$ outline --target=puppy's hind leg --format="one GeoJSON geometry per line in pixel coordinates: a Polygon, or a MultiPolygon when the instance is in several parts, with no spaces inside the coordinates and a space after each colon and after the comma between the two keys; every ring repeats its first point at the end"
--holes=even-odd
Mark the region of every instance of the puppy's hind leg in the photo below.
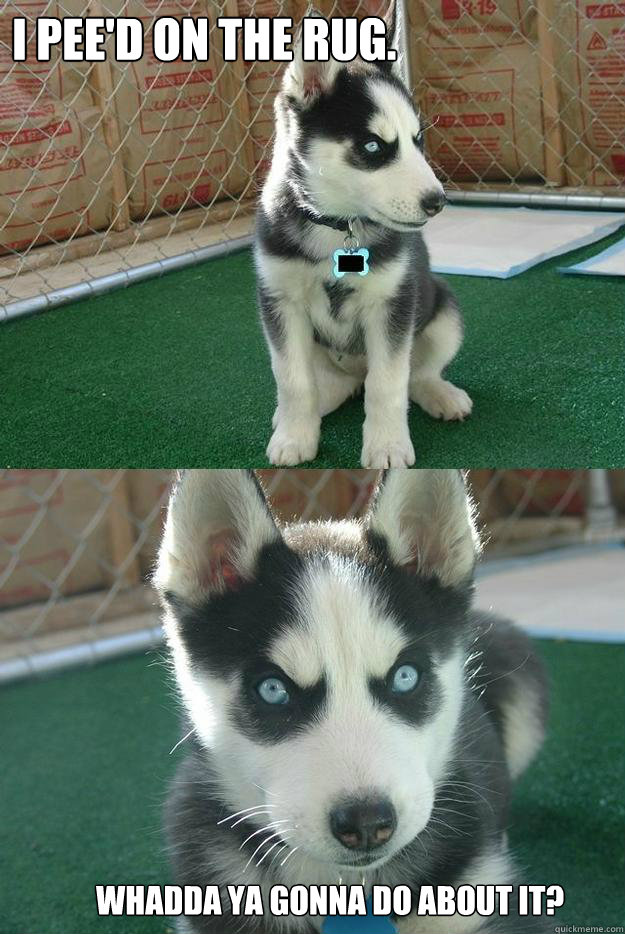
{"type": "Polygon", "coordinates": [[[432,417],[447,420],[462,420],[471,413],[473,404],[467,393],[442,377],[443,371],[456,354],[462,342],[463,330],[460,313],[451,296],[424,329],[414,339],[412,351],[409,390],[410,400],[420,405],[432,417]]]}
{"type": "Polygon", "coordinates": [[[334,411],[361,388],[365,377],[364,367],[362,374],[347,372],[341,369],[332,361],[326,348],[315,344],[313,362],[319,401],[319,412],[322,417],[334,411]]]}

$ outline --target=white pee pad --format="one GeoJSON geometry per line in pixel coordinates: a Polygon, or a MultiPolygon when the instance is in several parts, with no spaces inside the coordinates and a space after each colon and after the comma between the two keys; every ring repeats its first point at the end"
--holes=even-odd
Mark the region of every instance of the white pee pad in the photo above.
{"type": "Polygon", "coordinates": [[[497,207],[493,208],[449,205],[425,226],[423,233],[430,255],[434,272],[503,278],[514,276],[543,261],[594,242],[612,233],[625,223],[625,214],[620,213],[497,207]]]}
{"type": "Polygon", "coordinates": [[[625,238],[624,238],[593,257],[569,267],[559,267],[559,272],[591,275],[625,276],[625,238]]]}

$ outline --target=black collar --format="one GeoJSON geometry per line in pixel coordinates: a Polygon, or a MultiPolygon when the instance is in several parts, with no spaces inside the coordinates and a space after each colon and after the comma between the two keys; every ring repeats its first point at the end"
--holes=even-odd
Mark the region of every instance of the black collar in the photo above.
{"type": "MultiPolygon", "coordinates": [[[[306,220],[314,224],[324,226],[346,233],[348,233],[348,217],[335,217],[317,214],[304,207],[299,207],[298,209],[302,217],[306,220]]],[[[377,223],[365,217],[351,217],[350,220],[359,220],[365,223],[372,224],[379,227],[377,223]]]]}

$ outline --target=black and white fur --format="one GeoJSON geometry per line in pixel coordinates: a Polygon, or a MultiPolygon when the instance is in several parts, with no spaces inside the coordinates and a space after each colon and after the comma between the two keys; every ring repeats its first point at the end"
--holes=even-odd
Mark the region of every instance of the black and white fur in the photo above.
{"type": "MultiPolygon", "coordinates": [[[[170,503],[155,581],[163,599],[167,637],[190,728],[189,753],[173,782],[166,819],[177,884],[219,884],[225,892],[227,884],[259,884],[265,893],[275,884],[411,884],[491,884],[535,881],[518,874],[507,850],[508,808],[513,780],[525,769],[542,743],[547,704],[544,674],[527,638],[509,622],[471,609],[473,565],[478,547],[471,506],[459,471],[391,470],[382,476],[365,520],[278,526],[253,473],[242,471],[189,471],[182,476],[170,503]],[[392,837],[374,850],[349,848],[334,834],[332,821],[338,805],[385,800],[397,815],[392,837]],[[267,705],[257,690],[266,677],[280,677],[291,695],[288,705],[267,705]],[[419,683],[410,695],[395,695],[389,686],[400,663],[419,669],[419,683]]],[[[462,934],[491,931],[506,934],[543,930],[540,921],[513,913],[508,917],[399,918],[399,934],[462,934]]],[[[223,918],[186,918],[180,929],[198,934],[233,934],[237,931],[310,934],[321,929],[321,917],[234,918],[227,911],[223,918]]]]}
{"type": "MultiPolygon", "coordinates": [[[[458,304],[446,285],[430,273],[428,254],[418,229],[444,205],[444,192],[423,154],[423,128],[410,94],[401,79],[399,63],[303,62],[298,41],[275,103],[276,137],[271,168],[263,190],[257,224],[256,259],[260,310],[277,387],[277,406],[267,456],[274,465],[293,465],[316,457],[321,419],[364,385],[365,418],[361,462],[365,467],[408,466],[416,460],[407,422],[409,398],[437,419],[464,419],[473,408],[468,394],[442,378],[443,371],[460,347],[464,330],[458,304]],[[370,250],[370,273],[363,277],[353,274],[337,280],[332,273],[334,250],[343,247],[349,217],[361,246],[370,250]],[[376,154],[366,150],[373,142],[380,147],[376,154]]],[[[389,23],[390,46],[397,46],[392,8],[389,23]]]]}

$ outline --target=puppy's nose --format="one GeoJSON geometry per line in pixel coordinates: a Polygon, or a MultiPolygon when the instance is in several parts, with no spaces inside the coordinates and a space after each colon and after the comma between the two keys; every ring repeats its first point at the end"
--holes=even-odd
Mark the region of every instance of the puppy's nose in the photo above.
{"type": "Polygon", "coordinates": [[[423,196],[421,200],[421,206],[424,212],[429,216],[433,216],[440,212],[448,200],[443,192],[435,191],[430,191],[423,196]]]}
{"type": "Polygon", "coordinates": [[[333,835],[344,846],[349,849],[376,849],[390,840],[396,827],[396,812],[391,802],[386,799],[368,799],[345,802],[332,810],[330,814],[330,824],[333,835]]]}

